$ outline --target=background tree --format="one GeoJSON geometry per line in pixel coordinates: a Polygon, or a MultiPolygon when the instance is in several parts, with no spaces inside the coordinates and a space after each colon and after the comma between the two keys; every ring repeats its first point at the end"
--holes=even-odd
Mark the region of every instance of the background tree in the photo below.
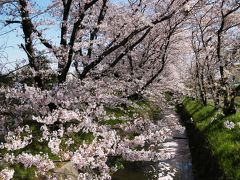
{"type": "Polygon", "coordinates": [[[10,7],[7,13],[11,15],[6,21],[8,23],[21,23],[25,41],[23,48],[28,56],[30,66],[36,71],[35,81],[39,87],[43,87],[41,77],[38,73],[39,69],[34,42],[38,41],[58,60],[58,80],[60,83],[64,82],[71,66],[74,60],[76,69],[80,65],[82,69],[81,73],[78,69],[79,78],[82,79],[86,77],[89,72],[96,68],[99,64],[103,65],[105,61],[109,61],[109,57],[116,51],[120,54],[114,61],[113,59],[110,68],[119,63],[124,56],[141,42],[150,32],[154,27],[183,13],[182,7],[189,1],[169,1],[159,2],[131,1],[129,6],[117,6],[111,3],[107,0],[77,1],[70,0],[66,1],[54,1],[45,10],[33,9],[36,4],[23,0],[11,2],[12,8],[19,7],[16,14],[11,14],[12,9],[10,7]],[[39,19],[34,18],[43,13],[50,13],[49,20],[60,20],[54,28],[60,27],[60,42],[55,44],[48,40],[40,26],[45,24],[39,19]],[[53,12],[62,12],[57,14],[53,12]]]}
{"type": "Polygon", "coordinates": [[[239,88],[233,89],[231,88],[229,82],[229,75],[224,75],[236,60],[234,56],[236,43],[237,34],[239,30],[238,25],[240,24],[235,20],[239,15],[239,3],[236,1],[226,1],[222,1],[212,2],[210,3],[202,4],[202,6],[196,14],[192,24],[193,29],[192,38],[192,46],[194,51],[195,57],[195,63],[194,67],[196,72],[194,73],[197,90],[199,93],[201,101],[205,104],[207,103],[207,99],[210,93],[216,107],[219,108],[220,100],[223,99],[223,107],[225,114],[230,114],[235,112],[234,104],[234,100],[236,96],[236,91],[239,88]]]}

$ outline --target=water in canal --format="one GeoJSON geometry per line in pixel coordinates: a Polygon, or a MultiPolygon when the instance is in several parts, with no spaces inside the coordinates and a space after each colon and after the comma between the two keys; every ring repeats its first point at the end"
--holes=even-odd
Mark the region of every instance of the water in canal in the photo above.
{"type": "Polygon", "coordinates": [[[171,106],[169,106],[163,110],[163,117],[158,120],[159,126],[163,126],[171,128],[172,132],[172,136],[167,138],[165,142],[158,145],[156,148],[174,153],[175,155],[173,158],[166,161],[156,162],[125,162],[125,168],[116,172],[112,178],[114,180],[172,180],[170,179],[177,180],[193,180],[191,157],[188,141],[186,134],[185,129],[180,123],[180,119],[171,106]]]}

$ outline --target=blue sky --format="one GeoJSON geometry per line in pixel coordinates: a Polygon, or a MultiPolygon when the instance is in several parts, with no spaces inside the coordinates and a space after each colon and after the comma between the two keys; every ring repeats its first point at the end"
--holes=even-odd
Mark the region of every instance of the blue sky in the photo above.
{"type": "MultiPolygon", "coordinates": [[[[8,61],[13,63],[11,64],[13,65],[8,65],[8,68],[12,69],[14,66],[16,61],[18,61],[19,63],[20,60],[27,59],[25,52],[20,48],[19,49],[20,44],[24,42],[22,36],[22,31],[19,24],[13,24],[0,30],[0,46],[4,44],[6,45],[6,49],[5,50],[8,56],[8,61]],[[5,35],[1,35],[4,34],[6,32],[10,31],[11,29],[15,29],[17,30],[10,32],[12,33],[6,33],[5,35]]],[[[48,38],[50,37],[51,39],[56,41],[56,33],[59,34],[61,33],[59,32],[57,32],[55,28],[51,28],[51,30],[48,30],[48,38]]],[[[51,0],[34,0],[40,7],[44,9],[46,6],[50,1],[51,0]]],[[[127,2],[127,0],[112,0],[112,2],[121,3],[127,2]]],[[[36,46],[40,49],[41,49],[41,46],[36,46]]],[[[0,60],[0,64],[2,61],[3,60],[0,60]]]]}

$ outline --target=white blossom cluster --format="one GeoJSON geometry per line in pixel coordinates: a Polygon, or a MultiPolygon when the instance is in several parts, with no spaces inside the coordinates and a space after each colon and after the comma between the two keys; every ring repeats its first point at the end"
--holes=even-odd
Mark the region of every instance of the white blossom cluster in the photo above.
{"type": "Polygon", "coordinates": [[[36,154],[38,155],[34,155],[27,153],[22,153],[16,157],[16,161],[23,164],[25,166],[23,167],[28,167],[35,166],[39,172],[46,172],[55,167],[54,163],[48,158],[48,155],[42,155],[36,154]]]}
{"type": "MultiPolygon", "coordinates": [[[[26,85],[17,89],[8,89],[6,93],[7,100],[16,99],[22,102],[21,106],[16,106],[16,112],[22,114],[31,112],[29,118],[32,123],[36,124],[39,129],[37,136],[34,140],[40,143],[46,143],[52,154],[58,156],[61,161],[68,161],[74,164],[77,169],[82,172],[78,175],[83,179],[89,179],[90,177],[94,179],[109,179],[113,168],[106,164],[110,156],[121,156],[124,160],[131,161],[160,161],[172,158],[174,156],[174,152],[169,153],[162,150],[158,149],[158,144],[164,142],[166,138],[171,135],[171,131],[167,128],[135,113],[131,118],[126,115],[120,118],[125,122],[122,124],[117,124],[113,126],[100,123],[119,118],[112,114],[108,114],[105,110],[105,106],[116,107],[123,104],[137,108],[142,108],[124,98],[114,95],[115,91],[124,91],[124,82],[117,85],[117,81],[110,86],[109,81],[96,81],[92,80],[83,82],[72,80],[51,90],[42,90],[32,87],[26,85]],[[79,144],[70,136],[92,133],[92,141],[83,141],[79,144]],[[53,103],[57,109],[49,109],[49,103],[53,103]],[[135,134],[133,138],[129,139],[128,134],[135,134]],[[67,147],[64,150],[63,146],[67,147]]],[[[38,154],[34,155],[26,152],[23,152],[17,155],[9,154],[5,154],[5,161],[12,163],[21,163],[26,168],[34,166],[40,172],[47,172],[55,168],[54,162],[45,154],[38,154]]],[[[21,148],[25,147],[33,140],[31,132],[27,126],[23,128],[19,127],[16,131],[24,132],[24,136],[20,136],[21,133],[14,133],[10,132],[6,141],[2,144],[2,148],[7,148],[6,142],[10,148],[15,151],[16,147],[21,148]],[[23,141],[17,141],[21,137],[23,141]],[[19,134],[19,136],[14,135],[19,134]]],[[[124,112],[124,107],[119,109],[124,112]]]]}
{"type": "Polygon", "coordinates": [[[12,169],[6,168],[1,171],[0,172],[0,179],[4,180],[8,180],[12,179],[14,174],[14,170],[12,169]]]}
{"type": "Polygon", "coordinates": [[[39,154],[33,155],[29,153],[22,153],[16,156],[7,154],[6,155],[4,159],[7,162],[12,163],[10,164],[17,163],[21,163],[26,168],[34,166],[36,167],[39,173],[43,173],[47,172],[52,169],[55,168],[54,162],[50,160],[46,154],[42,155],[39,154]]]}
{"type": "Polygon", "coordinates": [[[57,109],[59,110],[55,110],[51,113],[43,117],[38,116],[36,117],[37,116],[32,116],[32,119],[40,123],[45,124],[53,124],[59,120],[60,121],[65,122],[75,119],[79,119],[79,115],[75,112],[70,110],[62,109],[57,109]]]}
{"type": "Polygon", "coordinates": [[[14,130],[16,131],[9,131],[5,137],[5,143],[1,142],[0,147],[0,149],[4,149],[5,148],[9,151],[21,149],[25,147],[32,142],[32,136],[31,131],[28,125],[24,126],[26,127],[19,127],[14,130]],[[28,135],[23,135],[23,133],[27,134],[28,135]]]}
{"type": "Polygon", "coordinates": [[[60,150],[60,147],[61,139],[57,138],[50,138],[49,142],[48,143],[48,147],[52,150],[50,151],[54,154],[58,154],[60,150]]]}
{"type": "Polygon", "coordinates": [[[231,130],[232,129],[235,127],[235,123],[231,121],[226,120],[224,123],[224,127],[231,130]]]}
{"type": "Polygon", "coordinates": [[[87,173],[80,173],[78,177],[78,179],[85,180],[93,179],[96,180],[104,180],[102,179],[106,180],[110,180],[111,178],[111,177],[109,174],[105,173],[106,174],[103,173],[99,175],[94,174],[86,172],[87,173]]]}

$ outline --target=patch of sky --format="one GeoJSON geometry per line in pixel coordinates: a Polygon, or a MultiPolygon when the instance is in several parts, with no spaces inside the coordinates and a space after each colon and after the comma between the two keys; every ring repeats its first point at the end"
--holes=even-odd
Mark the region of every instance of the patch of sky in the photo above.
{"type": "MultiPolygon", "coordinates": [[[[26,61],[27,57],[27,56],[23,49],[20,47],[21,43],[24,44],[23,34],[21,29],[21,25],[19,24],[11,24],[9,25],[1,28],[0,31],[0,37],[1,41],[0,43],[0,47],[5,47],[4,52],[6,55],[9,64],[7,65],[8,69],[12,69],[16,66],[16,62],[20,62],[25,59],[26,61]]],[[[36,27],[40,30],[43,30],[43,36],[47,38],[45,39],[50,39],[53,44],[55,44],[59,43],[60,39],[60,27],[59,29],[60,23],[54,24],[56,25],[36,27]],[[45,28],[46,30],[43,29],[45,28]]],[[[47,8],[47,7],[51,1],[52,0],[32,0],[32,1],[38,8],[43,10],[47,8]]],[[[49,17],[49,15],[45,13],[32,17],[33,21],[45,20],[46,22],[49,17]]],[[[37,40],[35,43],[35,47],[40,51],[44,49],[44,48],[37,40]]],[[[129,0],[110,0],[110,2],[115,3],[120,3],[120,4],[129,2],[127,1],[129,0]]],[[[3,24],[5,20],[9,20],[9,17],[3,16],[0,15],[1,23],[3,24]]],[[[3,58],[0,62],[0,63],[4,63],[4,62],[3,58]]],[[[14,20],[18,20],[17,18],[14,20]]]]}

